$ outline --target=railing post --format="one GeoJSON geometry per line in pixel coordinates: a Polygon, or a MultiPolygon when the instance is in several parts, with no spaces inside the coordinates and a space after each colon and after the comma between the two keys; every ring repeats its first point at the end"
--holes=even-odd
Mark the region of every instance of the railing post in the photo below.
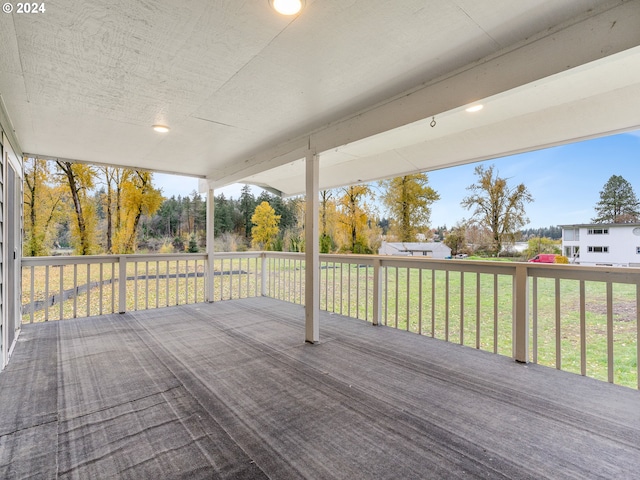
{"type": "Polygon", "coordinates": [[[267,295],[267,260],[265,252],[261,252],[261,296],[266,297],[267,295]]]}
{"type": "Polygon", "coordinates": [[[118,290],[119,294],[118,298],[119,312],[120,314],[126,313],[126,309],[127,291],[126,287],[127,277],[127,257],[124,255],[119,255],[119,286],[118,290]]]}
{"type": "Polygon", "coordinates": [[[516,361],[520,363],[528,363],[529,357],[529,321],[528,314],[529,310],[528,303],[529,292],[528,283],[528,264],[521,264],[516,266],[516,271],[514,276],[513,287],[513,356],[516,361]]]}
{"type": "Polygon", "coordinates": [[[381,261],[379,258],[375,258],[373,262],[373,316],[372,323],[375,327],[380,324],[382,308],[382,284],[381,265],[381,261]]]}

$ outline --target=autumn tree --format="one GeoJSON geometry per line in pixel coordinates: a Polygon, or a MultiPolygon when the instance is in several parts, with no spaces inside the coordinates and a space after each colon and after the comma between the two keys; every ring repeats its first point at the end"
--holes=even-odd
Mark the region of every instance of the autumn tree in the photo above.
{"type": "Polygon", "coordinates": [[[24,166],[24,255],[32,256],[48,255],[54,239],[55,228],[53,228],[61,215],[63,190],[58,186],[50,184],[50,171],[48,161],[34,158],[25,158],[24,166]]]}
{"type": "Polygon", "coordinates": [[[75,251],[77,255],[89,255],[95,252],[96,248],[96,243],[95,239],[96,231],[96,223],[95,206],[90,197],[89,192],[93,189],[96,177],[96,172],[95,168],[89,165],[57,160],[56,163],[62,174],[61,180],[61,184],[67,188],[72,200],[75,216],[75,220],[72,224],[71,232],[75,251]]]}
{"type": "Polygon", "coordinates": [[[270,249],[274,240],[277,238],[279,231],[278,224],[279,226],[280,216],[276,215],[275,211],[268,202],[262,201],[255,209],[254,213],[251,218],[253,226],[251,230],[252,238],[252,247],[262,249],[270,249]]]}
{"type": "Polygon", "coordinates": [[[473,209],[472,220],[484,226],[490,230],[492,235],[492,250],[495,255],[499,255],[505,242],[515,240],[516,232],[528,222],[525,212],[525,204],[534,200],[525,185],[521,183],[513,187],[508,186],[507,179],[498,176],[498,172],[494,172],[494,165],[487,168],[479,164],[475,169],[475,174],[478,178],[477,183],[466,188],[472,193],[461,201],[461,205],[469,210],[473,209]]]}
{"type": "Polygon", "coordinates": [[[320,194],[320,253],[328,253],[333,250],[335,244],[332,233],[335,225],[336,209],[336,204],[333,196],[333,192],[329,190],[322,190],[320,194]]]}
{"type": "Polygon", "coordinates": [[[123,169],[118,179],[116,201],[116,229],[112,243],[113,253],[135,253],[139,223],[143,215],[151,216],[159,209],[163,199],[161,192],[153,186],[153,176],[152,172],[127,169],[123,169]]]}
{"type": "Polygon", "coordinates": [[[405,242],[416,242],[417,234],[425,231],[428,227],[431,211],[431,204],[440,198],[437,192],[428,185],[428,178],[426,174],[421,173],[403,176],[381,181],[380,185],[384,188],[383,202],[391,214],[391,234],[395,236],[398,241],[405,242]]]}
{"type": "Polygon", "coordinates": [[[338,199],[337,205],[338,211],[338,222],[343,235],[343,242],[342,249],[350,251],[354,253],[370,253],[368,229],[369,231],[373,225],[370,213],[370,208],[365,201],[373,198],[373,193],[371,189],[368,185],[354,185],[340,189],[341,196],[338,199]]]}
{"type": "Polygon", "coordinates": [[[640,217],[640,204],[630,183],[621,176],[613,174],[605,184],[600,194],[600,199],[595,208],[597,216],[591,220],[595,223],[624,223],[637,222],[640,217]]]}
{"type": "Polygon", "coordinates": [[[106,223],[106,246],[105,248],[107,253],[113,253],[112,238],[113,240],[113,219],[114,213],[113,211],[115,199],[115,188],[117,185],[116,177],[119,176],[119,169],[114,167],[104,166],[99,168],[104,177],[104,183],[106,187],[106,191],[102,197],[102,201],[104,206],[106,223]]]}

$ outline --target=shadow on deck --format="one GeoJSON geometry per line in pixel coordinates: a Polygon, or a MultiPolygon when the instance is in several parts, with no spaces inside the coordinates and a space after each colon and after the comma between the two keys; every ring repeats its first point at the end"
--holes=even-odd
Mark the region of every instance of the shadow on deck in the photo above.
{"type": "Polygon", "coordinates": [[[510,359],[335,315],[322,314],[320,345],[303,344],[303,308],[264,297],[24,326],[11,363],[0,376],[0,478],[234,478],[390,479],[475,477],[488,478],[636,478],[640,469],[640,392],[536,365],[518,365],[510,359]]]}

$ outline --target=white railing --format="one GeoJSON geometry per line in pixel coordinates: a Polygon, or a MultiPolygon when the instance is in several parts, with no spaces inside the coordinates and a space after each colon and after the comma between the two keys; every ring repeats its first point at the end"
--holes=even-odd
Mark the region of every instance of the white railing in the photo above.
{"type": "MultiPolygon", "coordinates": [[[[640,388],[638,369],[640,326],[640,269],[458,260],[437,260],[414,257],[320,255],[320,305],[323,310],[512,357],[520,361],[530,361],[624,385],[640,388]]],[[[304,305],[304,254],[269,252],[215,253],[209,283],[207,254],[94,256],[84,257],[39,257],[23,259],[23,322],[34,322],[201,302],[264,296],[304,305]]]]}

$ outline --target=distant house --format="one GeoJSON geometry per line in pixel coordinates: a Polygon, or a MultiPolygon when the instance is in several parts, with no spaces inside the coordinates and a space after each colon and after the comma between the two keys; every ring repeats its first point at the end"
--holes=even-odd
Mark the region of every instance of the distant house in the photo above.
{"type": "Polygon", "coordinates": [[[423,242],[419,243],[399,242],[383,242],[378,253],[382,255],[409,256],[416,256],[427,257],[437,259],[442,259],[451,257],[451,249],[443,243],[437,242],[423,242]]]}
{"type": "Polygon", "coordinates": [[[569,258],[570,263],[586,265],[600,265],[619,266],[640,267],[640,223],[626,223],[622,224],[589,224],[561,225],[562,231],[562,253],[569,258]]]}

